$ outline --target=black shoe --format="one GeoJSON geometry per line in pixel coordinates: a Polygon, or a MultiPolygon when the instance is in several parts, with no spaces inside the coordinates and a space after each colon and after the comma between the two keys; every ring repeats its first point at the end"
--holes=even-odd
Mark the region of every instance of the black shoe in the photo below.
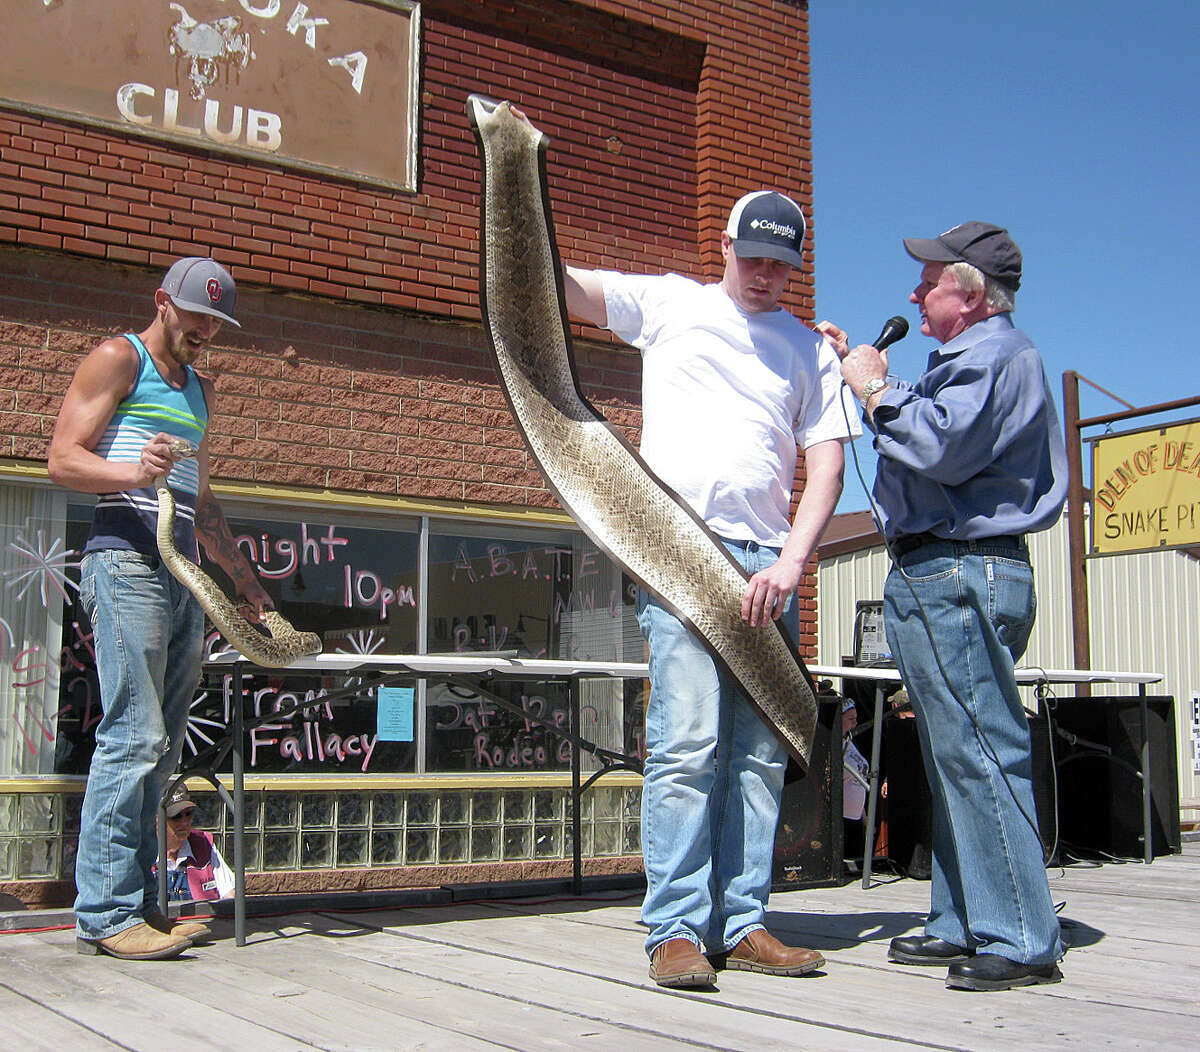
{"type": "Polygon", "coordinates": [[[1038,965],[1021,964],[994,954],[979,954],[970,959],[953,963],[949,967],[945,986],[952,988],[983,991],[1003,990],[1028,985],[1054,983],[1061,981],[1063,975],[1056,964],[1038,965]]]}
{"type": "Polygon", "coordinates": [[[926,936],[909,936],[892,939],[889,947],[888,960],[892,962],[915,965],[943,965],[970,959],[975,952],[966,948],[937,938],[926,936]]]}

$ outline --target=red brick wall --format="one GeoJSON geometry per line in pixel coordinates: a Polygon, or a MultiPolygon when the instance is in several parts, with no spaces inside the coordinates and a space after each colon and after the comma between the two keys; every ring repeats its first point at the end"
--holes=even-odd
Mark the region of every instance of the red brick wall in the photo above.
{"type": "MultiPolygon", "coordinates": [[[[0,241],[159,268],[180,254],[210,250],[234,269],[240,281],[357,302],[476,319],[478,161],[463,109],[468,92],[516,99],[553,139],[550,161],[555,212],[564,257],[596,264],[717,271],[715,239],[731,202],[744,190],[775,184],[810,205],[806,10],[786,0],[684,0],[618,3],[601,0],[427,0],[423,5],[420,192],[415,195],[356,186],[197,150],[189,151],[0,109],[0,241]],[[619,138],[620,153],[608,152],[606,139],[619,138]]],[[[811,304],[811,289],[797,284],[795,303],[802,311],[811,304]]]]}
{"type": "MultiPolygon", "coordinates": [[[[238,289],[242,330],[223,329],[196,366],[217,381],[217,410],[210,432],[215,479],[532,507],[557,507],[529,455],[498,387],[485,335],[478,324],[412,316],[308,297],[284,296],[251,287],[238,289]]],[[[105,333],[143,329],[153,315],[152,295],[162,274],[128,266],[0,245],[0,458],[43,460],[63,393],[79,361],[105,333]]],[[[583,343],[576,350],[581,379],[602,410],[636,440],[640,420],[637,357],[621,347],[583,343]]]]}
{"type": "MultiPolygon", "coordinates": [[[[469,92],[514,99],[552,139],[547,164],[562,257],[584,265],[716,276],[721,268],[717,238],[733,199],[766,184],[791,192],[811,212],[807,10],[794,0],[427,0],[422,5],[420,180],[417,194],[380,190],[198,150],[192,151],[0,108],[0,407],[6,426],[0,456],[42,461],[59,400],[79,359],[103,334],[146,325],[161,271],[177,255],[212,252],[238,278],[245,329],[225,332],[200,366],[216,379],[219,403],[212,433],[215,478],[525,506],[555,506],[506,409],[478,322],[478,159],[464,111],[469,92]]],[[[635,441],[640,424],[638,356],[591,329],[575,345],[584,392],[635,441]]],[[[811,262],[789,292],[788,306],[811,321],[811,262]]],[[[804,646],[816,647],[810,616],[804,646]]],[[[815,607],[810,588],[801,591],[804,607],[815,607]]]]}

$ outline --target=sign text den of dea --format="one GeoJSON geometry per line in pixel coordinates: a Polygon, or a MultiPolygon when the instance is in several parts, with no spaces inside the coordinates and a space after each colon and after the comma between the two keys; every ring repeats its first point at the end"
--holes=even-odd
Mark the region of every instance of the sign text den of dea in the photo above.
{"type": "Polygon", "coordinates": [[[1093,517],[1091,554],[1104,555],[1200,546],[1200,421],[1194,420],[1092,438],[1093,517]]]}
{"type": "Polygon", "coordinates": [[[0,104],[38,114],[67,119],[157,139],[273,161],[277,164],[406,191],[416,191],[416,165],[420,4],[399,0],[23,0],[9,13],[0,42],[0,104]]]}

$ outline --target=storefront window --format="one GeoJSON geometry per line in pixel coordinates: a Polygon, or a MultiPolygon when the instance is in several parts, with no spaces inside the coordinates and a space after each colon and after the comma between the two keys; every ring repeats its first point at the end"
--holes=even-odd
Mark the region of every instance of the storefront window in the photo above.
{"type": "Polygon", "coordinates": [[[4,584],[0,594],[0,776],[52,774],[55,770],[56,725],[58,721],[61,651],[66,659],[63,626],[64,604],[69,608],[78,588],[77,555],[63,541],[66,495],[47,486],[0,485],[0,574],[4,584]]]}
{"type": "MultiPolygon", "coordinates": [[[[499,652],[513,656],[613,662],[643,660],[631,582],[578,531],[409,516],[371,516],[336,507],[305,515],[226,498],[223,503],[234,535],[279,609],[300,629],[319,633],[326,653],[499,652]],[[428,552],[427,567],[421,567],[422,540],[428,552]]],[[[101,710],[88,620],[78,605],[79,559],[91,518],[91,503],[48,486],[3,481],[0,485],[3,590],[0,594],[0,778],[23,774],[86,774],[101,710]]],[[[375,696],[325,701],[330,692],[355,683],[347,678],[286,673],[255,677],[246,695],[246,712],[259,717],[299,705],[298,711],[250,729],[245,751],[248,773],[359,774],[446,772],[561,771],[570,767],[567,745],[535,717],[565,726],[568,716],[568,693],[561,683],[512,683],[500,688],[525,717],[443,685],[411,683],[413,703],[413,741],[380,740],[375,696]]],[[[616,750],[636,749],[640,732],[640,685],[601,680],[580,684],[582,733],[590,740],[616,750]]],[[[193,706],[184,753],[185,764],[222,738],[232,712],[231,677],[217,674],[202,682],[193,706]]],[[[208,654],[225,649],[224,640],[210,628],[208,654]]],[[[229,592],[229,581],[207,561],[203,567],[229,592]]]]}
{"type": "MultiPolygon", "coordinates": [[[[635,590],[616,566],[585,537],[576,531],[502,531],[491,525],[468,529],[459,524],[436,524],[429,543],[429,638],[431,651],[501,651],[521,657],[608,661],[641,661],[643,651],[634,613],[635,590]]],[[[427,695],[428,771],[550,771],[570,769],[569,744],[551,728],[569,724],[567,686],[554,682],[509,684],[493,683],[495,692],[528,715],[522,716],[486,700],[472,700],[447,686],[431,686],[427,695]]],[[[581,717],[588,739],[610,749],[622,749],[626,686],[620,681],[598,680],[581,683],[581,717]]]]}
{"type": "MultiPolygon", "coordinates": [[[[263,513],[250,517],[233,507],[227,513],[230,529],[279,609],[298,629],[319,633],[326,653],[412,653],[417,649],[419,520],[396,517],[385,525],[356,523],[342,515],[316,516],[300,520],[269,518],[263,513]]],[[[231,585],[218,568],[206,566],[214,578],[232,595],[231,585]]]]}
{"type": "Polygon", "coordinates": [[[510,651],[520,657],[612,661],[641,660],[641,641],[629,635],[635,593],[631,584],[605,555],[579,532],[556,530],[502,531],[493,526],[468,529],[461,524],[433,524],[429,548],[429,650],[434,651],[510,651]]]}

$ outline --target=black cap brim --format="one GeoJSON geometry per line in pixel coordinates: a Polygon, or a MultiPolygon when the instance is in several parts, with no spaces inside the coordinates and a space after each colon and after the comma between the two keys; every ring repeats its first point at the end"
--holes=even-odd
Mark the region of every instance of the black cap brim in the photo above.
{"type": "Polygon", "coordinates": [[[201,313],[215,317],[236,327],[241,328],[240,323],[233,317],[207,304],[201,304],[184,301],[173,295],[170,300],[180,309],[193,313],[201,313]]]}
{"type": "Polygon", "coordinates": [[[740,258],[768,258],[783,261],[794,267],[799,268],[803,266],[803,259],[800,253],[784,245],[773,244],[745,238],[731,240],[735,254],[740,258]]]}
{"type": "Polygon", "coordinates": [[[938,239],[905,238],[904,243],[905,249],[911,257],[920,262],[964,262],[963,257],[949,248],[938,239]]]}
{"type": "MultiPolygon", "coordinates": [[[[1002,228],[989,227],[984,230],[984,236],[991,237],[1002,234],[1005,244],[1012,250],[1007,255],[999,256],[993,251],[988,253],[989,261],[984,263],[974,251],[959,251],[947,244],[944,238],[962,229],[958,227],[939,238],[931,239],[909,238],[903,239],[905,250],[917,262],[946,264],[962,262],[971,265],[995,282],[1013,292],[1019,290],[1021,277],[1021,261],[1019,251],[1002,228]]],[[[964,247],[971,250],[977,247],[978,236],[975,241],[964,247]]]]}

